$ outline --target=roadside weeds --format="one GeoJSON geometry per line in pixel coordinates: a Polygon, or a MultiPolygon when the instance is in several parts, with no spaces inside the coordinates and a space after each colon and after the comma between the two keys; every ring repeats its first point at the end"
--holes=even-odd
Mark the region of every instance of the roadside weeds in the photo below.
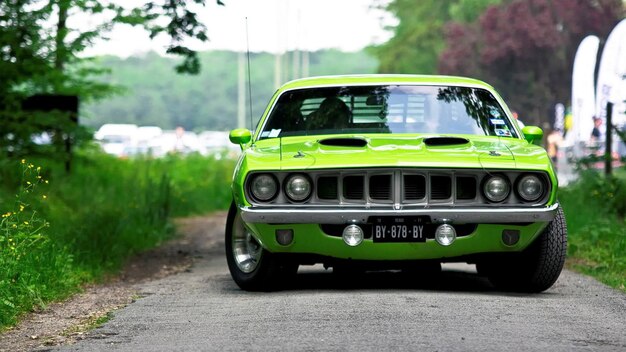
{"type": "Polygon", "coordinates": [[[206,217],[192,217],[175,220],[178,235],[160,247],[141,254],[131,259],[119,275],[106,279],[103,283],[90,285],[83,288],[83,292],[75,295],[64,301],[51,303],[43,310],[27,314],[18,325],[0,335],[0,352],[28,351],[55,346],[72,344],[86,337],[92,330],[96,329],[114,316],[115,311],[128,305],[141,298],[141,284],[185,271],[189,270],[195,257],[202,256],[206,249],[214,247],[222,239],[208,236],[208,229],[223,228],[225,214],[220,212],[206,217]]]}

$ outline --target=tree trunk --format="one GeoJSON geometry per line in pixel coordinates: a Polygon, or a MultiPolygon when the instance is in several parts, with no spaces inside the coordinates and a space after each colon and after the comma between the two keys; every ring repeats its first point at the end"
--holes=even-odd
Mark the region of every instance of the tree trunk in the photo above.
{"type": "Polygon", "coordinates": [[[70,6],[70,0],[59,0],[57,4],[58,8],[58,17],[56,37],[55,68],[61,73],[63,72],[66,61],[67,60],[66,55],[65,39],[68,31],[66,23],[68,15],[68,11],[70,6]]]}

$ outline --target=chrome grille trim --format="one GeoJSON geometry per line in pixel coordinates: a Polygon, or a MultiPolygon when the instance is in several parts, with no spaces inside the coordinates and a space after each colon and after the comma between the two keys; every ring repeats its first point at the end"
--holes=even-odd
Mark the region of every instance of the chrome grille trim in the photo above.
{"type": "Polygon", "coordinates": [[[450,223],[457,224],[480,223],[499,223],[548,222],[554,219],[559,203],[548,206],[525,208],[503,207],[479,208],[455,208],[401,209],[397,210],[389,209],[351,209],[323,208],[291,207],[286,209],[282,207],[240,207],[241,214],[246,223],[300,224],[332,224],[367,223],[370,216],[429,216],[432,223],[450,223]]]}

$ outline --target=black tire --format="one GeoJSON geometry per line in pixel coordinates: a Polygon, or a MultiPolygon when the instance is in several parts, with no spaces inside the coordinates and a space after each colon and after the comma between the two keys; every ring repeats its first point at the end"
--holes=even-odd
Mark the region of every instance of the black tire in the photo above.
{"type": "Polygon", "coordinates": [[[249,272],[243,271],[237,263],[233,249],[233,231],[236,231],[235,226],[242,226],[238,208],[232,202],[228,215],[225,233],[225,249],[228,267],[232,277],[236,284],[242,289],[248,291],[272,291],[284,287],[297,272],[298,264],[294,262],[280,260],[280,257],[260,247],[260,255],[253,270],[249,272]]]}
{"type": "Polygon", "coordinates": [[[490,282],[498,289],[510,291],[538,293],[550,288],[557,280],[564,266],[567,248],[567,229],[563,211],[559,207],[555,218],[530,246],[518,255],[513,255],[509,257],[485,261],[477,262],[477,270],[479,274],[486,275],[490,282]]]}

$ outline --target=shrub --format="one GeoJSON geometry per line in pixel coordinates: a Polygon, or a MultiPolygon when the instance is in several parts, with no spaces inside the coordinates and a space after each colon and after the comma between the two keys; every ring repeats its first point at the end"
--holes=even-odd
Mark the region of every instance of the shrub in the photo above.
{"type": "Polygon", "coordinates": [[[40,185],[49,182],[40,175],[41,168],[21,160],[21,181],[13,204],[8,211],[4,210],[0,222],[0,327],[14,323],[16,318],[21,312],[30,310],[35,306],[43,306],[44,302],[67,295],[74,290],[78,282],[72,271],[73,256],[63,247],[52,241],[49,235],[49,224],[32,205],[30,199],[39,198],[45,201],[48,197],[38,189],[40,185]]]}
{"type": "Polygon", "coordinates": [[[586,171],[580,174],[579,180],[573,184],[561,190],[559,199],[564,209],[568,225],[569,245],[568,252],[571,262],[576,269],[594,276],[611,286],[624,289],[626,282],[626,227],[624,221],[626,206],[626,182],[623,171],[618,171],[617,176],[606,178],[601,174],[595,171],[586,171]]]}

